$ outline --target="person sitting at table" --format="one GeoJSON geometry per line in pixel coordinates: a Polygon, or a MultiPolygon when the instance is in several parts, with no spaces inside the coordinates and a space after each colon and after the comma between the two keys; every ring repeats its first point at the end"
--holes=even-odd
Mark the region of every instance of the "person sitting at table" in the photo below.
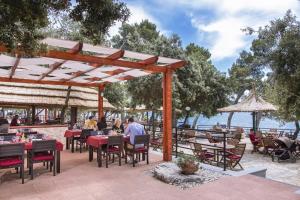
{"type": "Polygon", "coordinates": [[[119,134],[124,133],[124,128],[123,124],[122,124],[120,119],[116,118],[118,119],[115,119],[115,122],[113,126],[112,125],[112,130],[118,133],[119,134]]]}
{"type": "Polygon", "coordinates": [[[136,122],[134,122],[134,118],[132,117],[128,119],[128,125],[125,131],[125,135],[129,135],[130,139],[130,145],[128,142],[127,147],[127,148],[131,149],[133,148],[134,140],[136,135],[144,135],[145,133],[144,126],[136,122]]]}
{"type": "Polygon", "coordinates": [[[19,126],[19,125],[18,121],[19,117],[18,115],[15,115],[12,120],[10,124],[10,126],[19,126]]]}
{"type": "MultiPolygon", "coordinates": [[[[144,126],[138,123],[134,122],[134,118],[132,117],[128,119],[128,125],[125,131],[125,135],[129,135],[130,139],[130,143],[127,143],[127,147],[125,148],[132,149],[133,149],[134,140],[136,135],[144,135],[145,133],[144,126]]],[[[132,156],[131,158],[130,156],[130,161],[128,162],[137,162],[137,160],[133,160],[132,156]]],[[[139,148],[144,146],[141,144],[139,145],[135,145],[136,148],[139,148]]]]}
{"type": "Polygon", "coordinates": [[[103,118],[102,116],[100,120],[97,124],[98,130],[100,131],[107,128],[106,118],[103,116],[103,118]]]}
{"type": "Polygon", "coordinates": [[[94,116],[90,116],[85,122],[84,128],[87,129],[92,129],[96,130],[97,126],[97,122],[94,120],[94,116]]]}

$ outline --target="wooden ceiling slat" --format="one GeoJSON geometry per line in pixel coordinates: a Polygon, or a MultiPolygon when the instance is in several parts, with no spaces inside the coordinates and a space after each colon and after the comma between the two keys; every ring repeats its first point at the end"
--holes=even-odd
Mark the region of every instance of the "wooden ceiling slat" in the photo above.
{"type": "MultiPolygon", "coordinates": [[[[57,69],[67,61],[63,61],[61,62],[57,62],[52,65],[51,64],[50,70],[43,74],[39,80],[40,81],[50,74],[57,69]]],[[[71,49],[67,51],[68,53],[75,54],[79,53],[82,49],[83,45],[84,44],[80,42],[71,49]]]]}

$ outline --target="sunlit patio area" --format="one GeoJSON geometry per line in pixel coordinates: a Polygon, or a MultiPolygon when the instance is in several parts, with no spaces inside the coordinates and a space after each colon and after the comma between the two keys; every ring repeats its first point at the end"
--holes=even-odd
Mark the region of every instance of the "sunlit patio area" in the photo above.
{"type": "Polygon", "coordinates": [[[226,177],[211,183],[184,190],[177,187],[163,183],[153,178],[151,171],[157,164],[161,162],[161,155],[156,152],[150,154],[150,163],[148,166],[143,161],[134,168],[130,165],[126,165],[122,162],[122,166],[118,166],[117,163],[110,165],[109,168],[98,168],[96,162],[88,162],[88,157],[87,152],[80,154],[73,154],[67,150],[62,153],[62,159],[61,174],[54,176],[43,168],[42,165],[36,167],[38,175],[34,180],[25,180],[25,184],[21,184],[19,179],[16,179],[17,174],[9,174],[5,176],[5,180],[0,186],[0,199],[12,200],[23,199],[45,200],[48,199],[85,199],[89,200],[98,199],[152,199],[183,199],[188,197],[191,200],[201,199],[244,200],[252,199],[277,200],[287,199],[292,200],[299,199],[299,196],[294,193],[297,188],[290,185],[250,175],[239,177],[226,177]]]}

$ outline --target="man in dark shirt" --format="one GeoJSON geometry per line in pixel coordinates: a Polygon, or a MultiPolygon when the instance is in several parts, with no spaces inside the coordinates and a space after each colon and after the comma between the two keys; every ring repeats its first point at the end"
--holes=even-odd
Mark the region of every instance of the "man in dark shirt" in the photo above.
{"type": "Polygon", "coordinates": [[[12,126],[18,126],[19,125],[18,121],[19,117],[18,115],[15,115],[12,120],[10,124],[12,126]]]}

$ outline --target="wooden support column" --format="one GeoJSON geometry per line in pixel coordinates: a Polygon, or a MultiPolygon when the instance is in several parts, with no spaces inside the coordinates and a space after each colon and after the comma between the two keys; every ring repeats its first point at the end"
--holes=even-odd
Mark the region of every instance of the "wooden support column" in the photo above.
{"type": "Polygon", "coordinates": [[[172,79],[173,71],[170,69],[166,69],[168,70],[164,73],[163,80],[163,134],[163,160],[166,161],[171,161],[172,159],[172,79]]]}
{"type": "Polygon", "coordinates": [[[77,123],[77,107],[71,107],[71,127],[75,126],[73,125],[77,123]]]}
{"type": "Polygon", "coordinates": [[[103,101],[103,97],[104,87],[105,89],[104,85],[102,85],[98,87],[98,120],[99,120],[104,116],[103,101]]]}
{"type": "Polygon", "coordinates": [[[33,105],[32,106],[32,111],[31,124],[34,125],[35,123],[36,107],[33,105]]]}
{"type": "Polygon", "coordinates": [[[44,118],[45,124],[47,122],[48,118],[48,108],[45,108],[45,114],[44,118]]]}

